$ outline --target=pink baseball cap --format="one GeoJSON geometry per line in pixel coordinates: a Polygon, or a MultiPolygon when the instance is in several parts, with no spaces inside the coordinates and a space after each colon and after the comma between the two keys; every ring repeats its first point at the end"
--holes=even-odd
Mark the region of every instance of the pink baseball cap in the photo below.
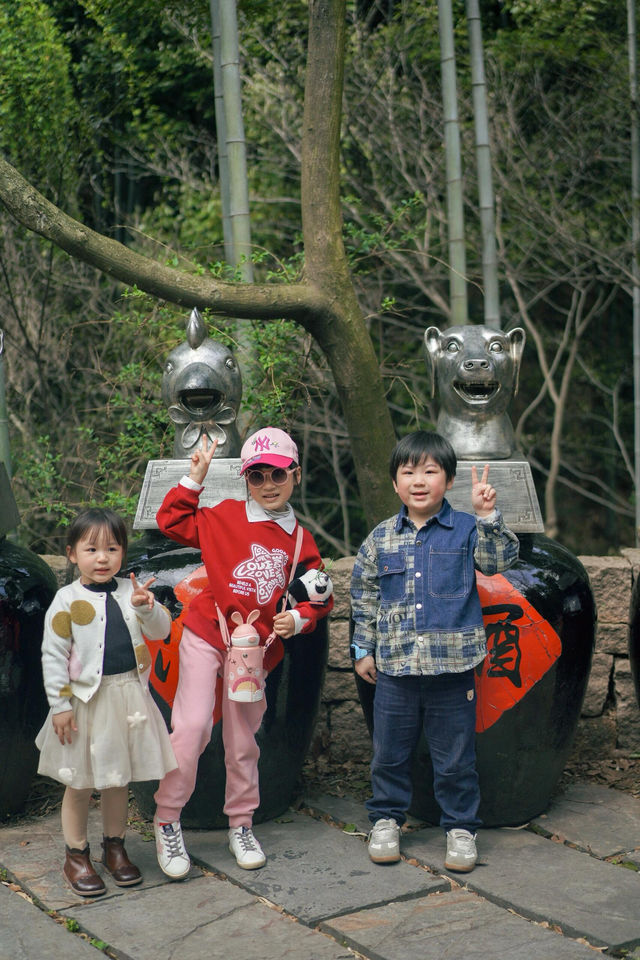
{"type": "Polygon", "coordinates": [[[266,464],[278,467],[288,467],[293,462],[298,465],[298,449],[291,437],[281,429],[272,427],[267,427],[253,433],[244,443],[241,450],[241,455],[242,464],[240,473],[242,474],[249,468],[257,464],[266,464]]]}

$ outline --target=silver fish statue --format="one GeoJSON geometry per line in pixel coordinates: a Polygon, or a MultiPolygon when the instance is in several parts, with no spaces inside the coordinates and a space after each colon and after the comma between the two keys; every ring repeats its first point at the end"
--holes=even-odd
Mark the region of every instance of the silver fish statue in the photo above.
{"type": "Polygon", "coordinates": [[[193,308],[186,326],[186,340],[171,351],[165,364],[162,382],[162,398],[167,406],[170,419],[175,425],[174,458],[187,459],[199,445],[205,433],[211,442],[217,438],[216,458],[231,458],[239,456],[241,445],[236,422],[242,394],[242,379],[237,361],[228,347],[208,337],[204,323],[198,310],[193,308]]]}

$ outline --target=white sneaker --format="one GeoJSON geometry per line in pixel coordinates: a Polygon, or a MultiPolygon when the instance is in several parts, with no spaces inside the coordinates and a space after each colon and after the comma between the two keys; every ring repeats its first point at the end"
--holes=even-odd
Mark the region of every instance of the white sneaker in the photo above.
{"type": "Polygon", "coordinates": [[[476,836],[465,829],[453,829],[447,832],[447,847],[445,863],[445,869],[461,872],[469,872],[473,870],[477,862],[476,836]]]}
{"type": "Polygon", "coordinates": [[[180,822],[176,821],[169,823],[159,823],[155,817],[153,822],[158,862],[161,869],[167,876],[174,880],[183,879],[189,872],[191,863],[185,847],[180,822]]]}
{"type": "Polygon", "coordinates": [[[370,859],[375,863],[392,863],[400,860],[400,828],[394,818],[377,820],[369,834],[368,849],[370,859]]]}
{"type": "Polygon", "coordinates": [[[229,849],[235,856],[238,866],[244,869],[256,869],[261,867],[266,863],[266,858],[260,845],[254,835],[250,827],[243,826],[229,829],[229,849]]]}

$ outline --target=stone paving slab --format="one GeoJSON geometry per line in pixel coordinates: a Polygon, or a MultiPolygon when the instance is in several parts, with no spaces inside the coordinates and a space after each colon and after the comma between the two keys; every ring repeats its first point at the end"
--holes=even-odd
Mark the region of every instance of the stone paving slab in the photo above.
{"type": "MultiPolygon", "coordinates": [[[[369,862],[364,837],[342,832],[336,824],[353,823],[364,835],[369,825],[363,803],[327,796],[304,801],[314,816],[293,812],[256,828],[268,858],[266,867],[257,871],[241,871],[227,848],[227,831],[186,831],[187,848],[206,870],[194,865],[187,881],[171,884],[158,867],[152,835],[129,830],[126,848],[144,873],[143,885],[118,889],[107,874],[108,895],[89,902],[76,897],[60,877],[64,850],[58,813],[33,821],[0,828],[0,863],[44,904],[74,918],[90,936],[112,943],[120,960],[228,959],[231,950],[243,960],[337,960],[354,956],[344,943],[373,960],[442,960],[450,955],[472,960],[506,956],[511,960],[581,960],[595,953],[572,938],[586,937],[591,944],[627,950],[640,960],[640,875],[526,830],[486,830],[479,833],[480,864],[471,875],[445,874],[443,831],[417,824],[402,836],[403,863],[380,867],[369,862]],[[556,924],[565,936],[521,918],[556,924]],[[308,927],[322,921],[326,935],[308,927]],[[332,824],[318,818],[330,815],[332,824]]],[[[0,886],[0,960],[76,960],[93,948],[6,887],[0,886]],[[16,928],[3,925],[7,895],[12,921],[27,909],[36,921],[21,921],[16,928]],[[39,948],[40,924],[44,923],[44,944],[57,944],[62,935],[64,948],[50,954],[39,948]],[[30,928],[26,953],[23,932],[30,928]]],[[[629,836],[625,803],[591,809],[592,792],[559,798],[544,829],[554,835],[564,818],[572,830],[566,840],[591,839],[594,817],[627,843],[629,836]],[[574,804],[566,815],[562,804],[574,804]]],[[[102,830],[99,809],[91,810],[89,836],[95,856],[99,855],[102,830]]],[[[611,842],[605,838],[601,850],[610,850],[611,842]]]]}
{"type": "MultiPolygon", "coordinates": [[[[574,938],[585,937],[592,945],[620,949],[640,945],[640,875],[634,871],[595,859],[587,854],[540,836],[529,830],[486,829],[478,833],[479,864],[471,874],[448,874],[454,879],[500,906],[510,908],[525,917],[558,925],[565,934],[574,938]]],[[[444,873],[442,838],[433,830],[419,830],[404,836],[402,848],[405,856],[414,857],[432,869],[444,873]]]]}
{"type": "Polygon", "coordinates": [[[554,798],[547,812],[534,820],[532,824],[551,835],[556,835],[601,859],[640,848],[640,801],[621,791],[602,786],[589,784],[573,784],[554,798]]]}
{"type": "Polygon", "coordinates": [[[463,958],[467,960],[487,960],[491,958],[508,958],[512,960],[595,960],[597,954],[589,947],[523,919],[484,900],[466,890],[456,889],[400,903],[392,902],[378,908],[327,920],[320,927],[372,960],[443,960],[447,958],[463,958]]]}
{"type": "MultiPolygon", "coordinates": [[[[111,945],[122,960],[227,960],[231,957],[246,960],[354,960],[352,952],[322,933],[314,931],[264,904],[235,885],[215,877],[202,875],[186,883],[171,883],[155,889],[131,888],[121,897],[94,901],[91,905],[65,911],[66,915],[76,918],[83,930],[111,945]]],[[[28,960],[41,960],[35,953],[28,960]]]]}
{"type": "Polygon", "coordinates": [[[365,805],[363,803],[347,797],[336,797],[325,793],[306,797],[302,801],[302,807],[317,817],[328,816],[337,823],[343,825],[349,824],[355,826],[358,831],[365,833],[370,829],[370,825],[365,805]]]}
{"type": "Polygon", "coordinates": [[[49,917],[36,906],[4,885],[0,883],[0,960],[82,960],[95,960],[98,955],[94,947],[85,940],[72,933],[49,917]]]}
{"type": "Polygon", "coordinates": [[[256,827],[256,834],[267,856],[266,867],[252,871],[240,869],[228,849],[227,831],[185,831],[185,843],[190,853],[200,864],[226,875],[254,894],[279,905],[288,913],[311,925],[331,916],[381,904],[388,901],[391,887],[394,898],[400,900],[450,888],[449,881],[402,862],[386,866],[375,865],[370,861],[362,838],[343,833],[340,829],[304,815],[292,812],[277,820],[256,827]]]}
{"type": "MultiPolygon", "coordinates": [[[[36,821],[26,821],[14,826],[3,827],[0,833],[0,865],[19,881],[29,893],[51,909],[60,910],[66,907],[89,902],[74,894],[63,878],[64,846],[60,823],[60,816],[57,812],[36,821]]],[[[170,882],[158,867],[154,839],[147,839],[131,828],[126,835],[126,848],[131,859],[143,873],[143,882],[137,889],[153,887],[170,882]]],[[[94,808],[90,810],[88,832],[92,861],[98,860],[101,854],[102,823],[99,809],[94,808]]],[[[99,899],[122,895],[123,889],[115,885],[109,874],[96,861],[95,868],[103,878],[108,892],[99,899]]],[[[199,871],[192,871],[192,875],[199,875],[199,871]]]]}

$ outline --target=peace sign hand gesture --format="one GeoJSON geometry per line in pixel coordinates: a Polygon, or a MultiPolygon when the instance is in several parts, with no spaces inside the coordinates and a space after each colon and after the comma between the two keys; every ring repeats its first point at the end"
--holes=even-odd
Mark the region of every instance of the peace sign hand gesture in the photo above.
{"type": "Polygon", "coordinates": [[[472,487],[471,494],[471,501],[475,514],[481,517],[485,517],[492,513],[495,508],[497,496],[495,489],[488,483],[489,465],[485,464],[481,480],[479,482],[476,465],[472,465],[471,470],[472,487]]]}
{"type": "Polygon", "coordinates": [[[134,573],[130,573],[130,579],[133,587],[133,591],[130,600],[132,606],[137,607],[146,604],[150,609],[153,607],[155,600],[154,594],[149,589],[150,585],[156,580],[156,577],[149,578],[144,584],[140,585],[137,580],[134,573]]]}
{"type": "Polygon", "coordinates": [[[208,435],[204,432],[202,438],[202,446],[195,449],[191,457],[191,465],[189,475],[190,479],[199,484],[202,484],[209,468],[210,463],[214,455],[218,442],[217,438],[213,440],[211,446],[209,447],[208,435]]]}

